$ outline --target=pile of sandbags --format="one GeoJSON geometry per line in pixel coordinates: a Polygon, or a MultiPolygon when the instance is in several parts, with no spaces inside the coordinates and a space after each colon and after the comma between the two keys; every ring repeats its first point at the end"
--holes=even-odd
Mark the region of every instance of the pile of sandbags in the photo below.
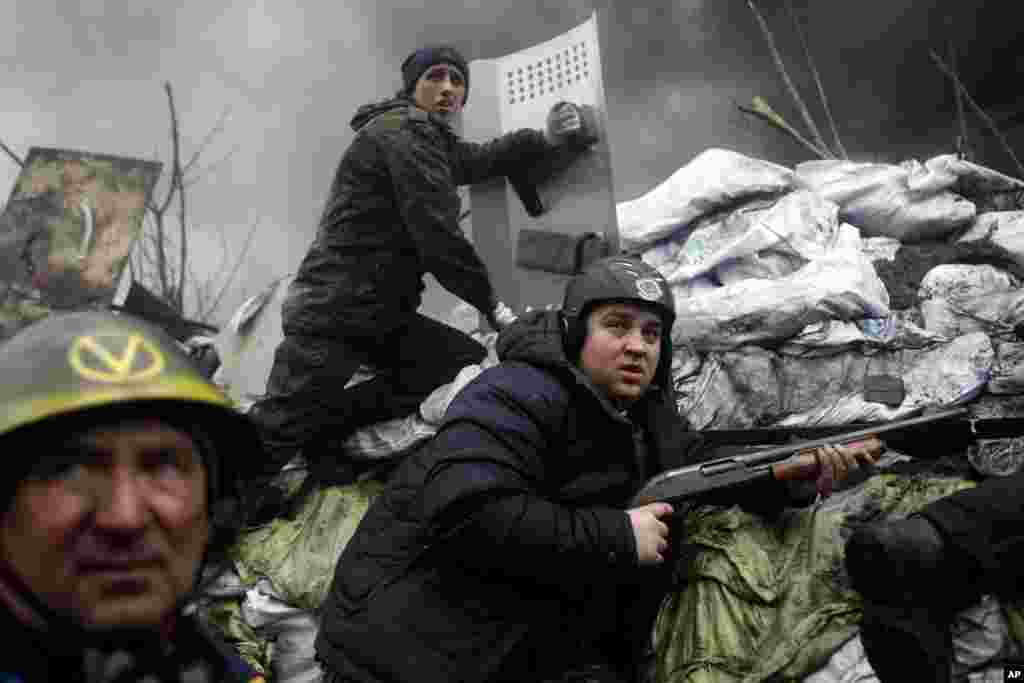
{"type": "Polygon", "coordinates": [[[617,205],[622,242],[667,277],[676,296],[677,320],[671,333],[677,352],[674,373],[679,409],[697,429],[793,425],[821,425],[896,418],[925,407],[946,407],[971,401],[987,391],[1017,392],[1017,359],[1022,355],[1013,333],[1024,311],[1020,281],[1013,273],[979,261],[988,252],[995,263],[1024,262],[1024,212],[977,212],[987,194],[1024,191],[1024,183],[949,155],[897,165],[828,161],[806,162],[791,170],[727,150],[706,150],[644,196],[617,205]],[[904,247],[957,241],[971,262],[941,265],[926,273],[916,287],[917,308],[894,310],[877,264],[893,261],[904,247]],[[882,375],[902,379],[904,395],[873,401],[870,378],[882,375]]]}
{"type": "MultiPolygon", "coordinates": [[[[825,425],[894,419],[922,409],[984,404],[985,417],[1020,412],[1024,389],[1024,210],[998,210],[1007,194],[1024,195],[1024,182],[949,156],[895,165],[815,160],[790,169],[723,150],[707,150],[642,197],[617,205],[622,243],[660,271],[672,285],[677,307],[672,372],[678,408],[696,430],[825,425]]],[[[764,680],[780,674],[816,681],[873,680],[856,638],[857,598],[843,575],[841,529],[858,518],[904,504],[902,515],[943,494],[943,478],[917,481],[876,479],[809,511],[793,511],[787,521],[766,522],[732,507],[687,517],[688,543],[699,549],[685,589],[670,597],[659,618],[659,662],[669,681],[721,680],[725,672],[744,671],[746,680],[764,680]],[[895,495],[893,485],[908,486],[906,500],[895,495]],[[806,589],[815,595],[799,600],[793,597],[806,589]],[[794,579],[800,568],[814,580],[794,579]],[[753,629],[754,622],[778,627],[753,629]]],[[[958,672],[1023,648],[1007,636],[1007,612],[988,601],[962,616],[956,634],[958,672]]],[[[981,475],[1003,475],[1019,470],[1024,459],[1024,439],[995,439],[973,445],[967,459],[981,475]]]]}

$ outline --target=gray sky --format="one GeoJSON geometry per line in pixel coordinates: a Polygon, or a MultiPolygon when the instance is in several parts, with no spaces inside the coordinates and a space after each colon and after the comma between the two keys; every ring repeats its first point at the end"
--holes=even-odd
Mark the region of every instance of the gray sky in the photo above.
{"type": "MultiPolygon", "coordinates": [[[[190,191],[191,218],[202,227],[223,226],[230,236],[240,236],[255,221],[259,232],[232,302],[296,268],[310,240],[334,167],[352,136],[347,122],[358,105],[393,93],[399,85],[398,66],[409,50],[425,42],[452,42],[471,58],[494,57],[549,39],[589,17],[593,4],[585,0],[435,0],[428,3],[343,0],[301,8],[282,0],[188,2],[16,0],[0,4],[0,58],[6,68],[1,84],[0,138],[23,156],[31,146],[63,147],[145,158],[169,158],[167,109],[161,83],[172,82],[180,114],[187,156],[226,108],[231,115],[206,154],[207,162],[232,154],[190,191]]],[[[602,48],[617,201],[644,193],[705,148],[717,146],[791,165],[808,156],[776,131],[737,112],[735,104],[763,94],[794,124],[798,124],[745,0],[684,0],[620,3],[596,0],[602,23],[602,48]]],[[[991,69],[993,50],[1010,73],[1024,69],[1012,40],[1007,3],[988,0],[863,0],[793,0],[805,26],[847,148],[858,158],[897,161],[908,155],[948,152],[952,132],[950,90],[926,56],[928,47],[943,49],[948,34],[954,34],[962,54],[961,68],[976,79],[991,69]]],[[[805,98],[812,99],[811,85],[780,0],[758,2],[774,29],[805,98]]],[[[9,192],[19,169],[0,157],[0,192],[9,192]]],[[[216,241],[211,236],[199,245],[207,255],[216,251],[216,241]]]]}

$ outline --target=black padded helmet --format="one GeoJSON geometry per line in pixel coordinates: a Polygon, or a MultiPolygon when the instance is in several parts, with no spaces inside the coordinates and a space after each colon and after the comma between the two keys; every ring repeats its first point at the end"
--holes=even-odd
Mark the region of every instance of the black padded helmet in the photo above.
{"type": "Polygon", "coordinates": [[[670,332],[676,316],[674,298],[668,282],[657,270],[638,257],[618,255],[597,260],[589,265],[569,282],[566,288],[561,312],[565,323],[564,348],[568,359],[577,362],[587,334],[587,317],[597,304],[628,302],[648,307],[657,312],[662,319],[663,329],[661,355],[653,383],[668,388],[672,350],[670,332]]]}

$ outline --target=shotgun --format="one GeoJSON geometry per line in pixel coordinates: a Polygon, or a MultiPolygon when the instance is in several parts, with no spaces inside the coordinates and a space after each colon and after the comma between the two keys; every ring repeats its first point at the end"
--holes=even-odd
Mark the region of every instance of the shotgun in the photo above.
{"type": "Polygon", "coordinates": [[[827,445],[864,446],[872,449],[881,447],[881,443],[875,438],[883,434],[918,427],[932,423],[960,419],[970,422],[971,431],[975,430],[974,420],[966,420],[967,408],[957,408],[911,418],[890,421],[851,431],[841,432],[822,438],[801,441],[722,458],[666,471],[650,479],[633,498],[630,507],[636,507],[655,502],[667,502],[673,504],[697,498],[709,492],[762,479],[792,480],[798,478],[817,463],[805,452],[827,445]]]}

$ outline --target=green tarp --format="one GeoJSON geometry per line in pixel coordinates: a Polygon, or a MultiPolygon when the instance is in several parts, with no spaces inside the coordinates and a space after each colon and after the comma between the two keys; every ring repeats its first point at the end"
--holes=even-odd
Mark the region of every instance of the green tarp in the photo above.
{"type": "MultiPolygon", "coordinates": [[[[721,683],[800,680],[824,666],[839,647],[857,633],[862,601],[850,587],[843,565],[844,544],[853,524],[877,518],[901,518],[937,499],[974,485],[969,480],[935,476],[880,474],[858,486],[808,508],[788,510],[777,520],[769,521],[739,509],[704,506],[693,510],[687,518],[689,563],[679,569],[686,578],[685,588],[665,600],[655,628],[659,683],[721,683]]],[[[1017,623],[1016,640],[1021,641],[1021,610],[1006,610],[1011,627],[1017,623]]]]}

